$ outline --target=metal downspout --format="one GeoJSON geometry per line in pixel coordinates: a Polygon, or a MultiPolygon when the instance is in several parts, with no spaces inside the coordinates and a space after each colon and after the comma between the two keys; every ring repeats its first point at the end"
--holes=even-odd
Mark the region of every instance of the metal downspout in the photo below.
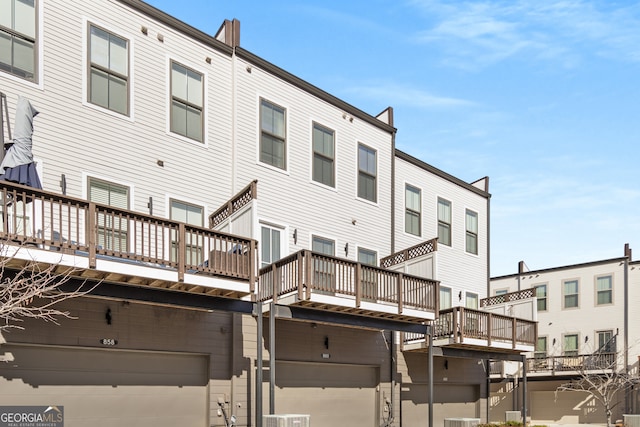
{"type": "Polygon", "coordinates": [[[275,314],[276,304],[272,301],[271,304],[269,322],[269,370],[270,374],[269,389],[270,401],[269,408],[270,414],[275,414],[275,377],[276,373],[275,360],[275,321],[276,317],[275,314]]]}
{"type": "MultiPolygon", "coordinates": [[[[629,373],[629,343],[628,341],[629,337],[628,333],[629,325],[629,300],[628,302],[629,294],[629,276],[628,272],[629,270],[629,263],[631,256],[631,251],[627,242],[624,249],[625,260],[624,261],[624,274],[623,272],[624,288],[624,359],[625,373],[629,373]]],[[[625,413],[629,413],[630,399],[630,395],[629,390],[625,390],[625,413]]]]}
{"type": "Polygon", "coordinates": [[[428,392],[429,396],[428,401],[429,410],[428,423],[428,427],[433,427],[433,389],[433,345],[432,326],[429,326],[427,330],[429,338],[428,364],[428,392]]]}
{"type": "Polygon", "coordinates": [[[262,349],[263,345],[262,335],[263,327],[262,301],[257,301],[255,304],[255,313],[257,317],[257,355],[256,382],[256,386],[255,394],[256,398],[255,407],[255,411],[256,426],[262,426],[262,415],[263,411],[262,407],[263,397],[262,389],[263,379],[263,353],[262,349]]]}
{"type": "Polygon", "coordinates": [[[523,390],[522,391],[522,400],[523,398],[522,407],[522,415],[523,425],[526,425],[527,415],[527,376],[526,357],[524,354],[522,357],[522,373],[523,371],[522,379],[523,377],[522,386],[523,390]]]}

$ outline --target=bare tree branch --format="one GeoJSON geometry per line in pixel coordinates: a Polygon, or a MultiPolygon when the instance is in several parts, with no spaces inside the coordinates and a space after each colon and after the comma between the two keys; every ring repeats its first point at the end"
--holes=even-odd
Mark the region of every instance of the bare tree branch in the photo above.
{"type": "Polygon", "coordinates": [[[24,329],[19,323],[27,319],[38,319],[59,324],[58,319],[63,318],[74,318],[68,311],[60,310],[54,306],[63,301],[85,295],[95,288],[99,283],[88,290],[80,290],[85,286],[86,281],[79,284],[75,290],[63,291],[59,288],[72,278],[76,270],[70,267],[64,267],[54,263],[50,264],[39,262],[35,259],[22,260],[17,258],[18,252],[25,254],[29,253],[30,248],[23,246],[10,245],[5,241],[0,241],[0,332],[11,328],[24,329]]]}

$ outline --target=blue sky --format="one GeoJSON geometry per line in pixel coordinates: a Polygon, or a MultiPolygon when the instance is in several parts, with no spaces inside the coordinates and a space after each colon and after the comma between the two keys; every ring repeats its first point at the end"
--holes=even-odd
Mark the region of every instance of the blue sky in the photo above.
{"type": "Polygon", "coordinates": [[[394,111],[398,148],[466,181],[490,176],[491,208],[491,276],[515,273],[520,259],[532,270],[623,256],[623,245],[628,242],[640,257],[640,3],[613,0],[501,1],[378,0],[361,1],[303,0],[256,1],[234,0],[149,0],[152,5],[208,33],[215,33],[224,19],[240,19],[242,47],[373,115],[392,105],[394,111]]]}

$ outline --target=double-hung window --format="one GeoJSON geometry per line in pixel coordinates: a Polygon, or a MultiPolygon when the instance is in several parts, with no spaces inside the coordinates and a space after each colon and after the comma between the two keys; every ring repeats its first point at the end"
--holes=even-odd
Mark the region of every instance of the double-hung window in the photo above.
{"type": "Polygon", "coordinates": [[[37,50],[37,0],[0,0],[0,70],[4,71],[29,81],[36,82],[37,50]]]}
{"type": "MultiPolygon", "coordinates": [[[[97,217],[97,241],[98,245],[105,249],[120,252],[128,252],[128,221],[120,213],[98,208],[97,217]]],[[[90,177],[88,182],[89,192],[89,200],[92,202],[125,210],[129,208],[129,187],[105,181],[90,177]]]]}
{"type": "Polygon", "coordinates": [[[542,359],[547,357],[547,353],[548,349],[547,344],[547,337],[545,336],[538,336],[535,348],[534,357],[537,359],[542,359]]]}
{"type": "Polygon", "coordinates": [[[287,148],[286,143],[286,109],[261,98],[260,105],[260,126],[261,132],[260,137],[259,158],[260,162],[285,170],[286,168],[286,152],[287,148]]]}
{"type": "Polygon", "coordinates": [[[358,144],[358,197],[373,202],[377,202],[377,154],[375,150],[362,144],[358,144]]]}
{"type": "Polygon", "coordinates": [[[604,353],[614,353],[617,351],[616,346],[616,341],[613,334],[613,330],[606,330],[602,331],[596,331],[597,337],[598,351],[604,353]]]}
{"type": "Polygon", "coordinates": [[[469,292],[465,292],[465,307],[468,308],[474,309],[478,309],[478,294],[469,292]]]}
{"type": "Polygon", "coordinates": [[[421,234],[421,190],[417,188],[407,184],[405,188],[405,232],[413,235],[420,236],[421,234]]]}
{"type": "Polygon", "coordinates": [[[203,142],[204,126],[204,78],[202,74],[191,69],[175,61],[171,61],[171,109],[170,128],[171,132],[178,134],[199,142],[203,142]]]}
{"type": "Polygon", "coordinates": [[[260,244],[261,252],[261,268],[265,267],[280,259],[281,255],[281,230],[270,226],[262,225],[261,228],[261,240],[260,244]]]}
{"type": "MultiPolygon", "coordinates": [[[[189,225],[202,227],[204,223],[204,207],[172,199],[170,202],[170,218],[175,221],[179,221],[189,225]]],[[[204,259],[203,253],[204,249],[204,238],[201,233],[191,232],[187,231],[184,236],[186,253],[184,255],[186,265],[198,265],[202,263],[204,259]]],[[[174,235],[172,242],[172,255],[171,259],[175,262],[178,258],[178,251],[177,236],[174,235]]]]}
{"type": "MultiPolygon", "coordinates": [[[[320,257],[316,256],[314,260],[314,286],[322,292],[335,292],[336,282],[335,265],[333,259],[320,257]]],[[[336,241],[317,236],[312,236],[312,251],[322,255],[335,256],[335,242],[336,241]]]]}
{"type": "Polygon", "coordinates": [[[369,269],[365,266],[370,266],[377,267],[377,253],[374,251],[362,248],[358,248],[358,262],[363,264],[361,276],[363,297],[368,300],[376,300],[378,293],[378,279],[377,270],[373,269],[369,269]]]}
{"type": "Polygon", "coordinates": [[[547,311],[547,286],[548,285],[545,284],[541,285],[536,285],[535,288],[535,292],[537,300],[537,311],[547,311]]]}
{"type": "Polygon", "coordinates": [[[314,122],[312,134],[313,155],[312,166],[312,179],[315,181],[331,187],[335,187],[335,132],[314,122]]]}
{"type": "Polygon", "coordinates": [[[451,202],[444,199],[438,198],[438,242],[447,246],[451,246],[451,202]]]}
{"type": "Polygon", "coordinates": [[[89,71],[88,100],[92,103],[124,115],[129,115],[129,41],[94,25],[89,25],[89,71]]]}
{"type": "Polygon", "coordinates": [[[579,284],[578,280],[568,280],[563,282],[563,308],[575,308],[579,307],[579,284]]]}
{"type": "Polygon", "coordinates": [[[441,310],[449,308],[453,307],[452,306],[452,292],[451,288],[442,286],[440,286],[439,297],[439,309],[441,310]]]}
{"type": "Polygon", "coordinates": [[[477,255],[478,253],[478,215],[477,213],[467,209],[466,212],[466,252],[477,255]]]}
{"type": "Polygon", "coordinates": [[[605,305],[613,303],[612,292],[613,294],[612,283],[612,276],[608,275],[606,276],[596,277],[596,305],[605,305]]]}
{"type": "Polygon", "coordinates": [[[579,352],[578,344],[579,342],[578,338],[578,334],[567,334],[563,336],[563,356],[577,356],[579,352]]]}

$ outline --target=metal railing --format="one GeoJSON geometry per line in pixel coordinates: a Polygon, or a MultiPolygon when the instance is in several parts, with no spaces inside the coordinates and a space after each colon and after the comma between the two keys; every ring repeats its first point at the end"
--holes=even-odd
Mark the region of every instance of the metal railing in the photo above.
{"type": "Polygon", "coordinates": [[[400,314],[404,307],[420,310],[435,312],[438,305],[439,285],[437,281],[404,274],[335,257],[319,254],[304,249],[281,259],[269,266],[262,268],[259,273],[258,299],[264,301],[272,298],[276,301],[284,295],[296,292],[300,300],[309,300],[313,293],[354,297],[358,308],[365,301],[397,305],[400,314]]]}
{"type": "Polygon", "coordinates": [[[253,290],[256,279],[257,262],[256,253],[257,244],[254,240],[179,222],[95,203],[0,180],[0,237],[11,243],[27,245],[89,257],[89,267],[96,268],[96,259],[126,260],[144,265],[177,270],[179,280],[184,280],[184,274],[196,272],[249,281],[253,290]]]}

